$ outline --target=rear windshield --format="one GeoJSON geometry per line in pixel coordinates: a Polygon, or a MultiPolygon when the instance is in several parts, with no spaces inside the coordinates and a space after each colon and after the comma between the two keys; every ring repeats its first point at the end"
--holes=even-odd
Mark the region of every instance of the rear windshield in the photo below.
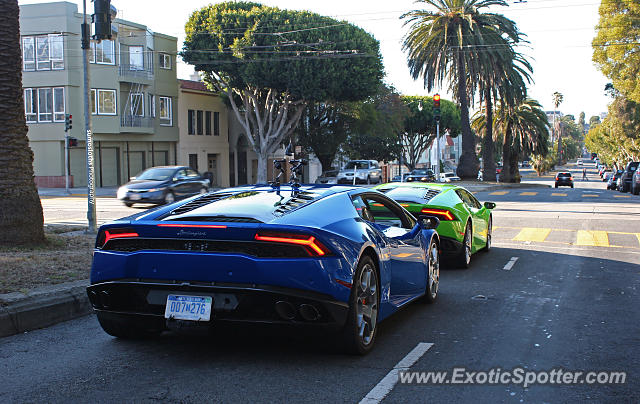
{"type": "Polygon", "coordinates": [[[571,177],[571,174],[569,173],[560,173],[559,172],[558,177],[571,177]]]}
{"type": "Polygon", "coordinates": [[[412,175],[426,175],[434,173],[430,170],[424,169],[416,169],[411,172],[412,175]]]}

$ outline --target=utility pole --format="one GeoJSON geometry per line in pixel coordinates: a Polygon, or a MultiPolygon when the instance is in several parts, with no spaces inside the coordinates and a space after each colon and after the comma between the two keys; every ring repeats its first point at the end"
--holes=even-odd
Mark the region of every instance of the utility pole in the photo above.
{"type": "Polygon", "coordinates": [[[84,114],[85,122],[86,144],[87,169],[88,205],[87,215],[88,223],[87,233],[97,233],[97,228],[95,192],[95,182],[94,153],[92,129],[91,122],[90,99],[89,60],[90,38],[90,27],[87,21],[86,0],[83,0],[83,8],[82,41],[84,88],[84,114]]]}

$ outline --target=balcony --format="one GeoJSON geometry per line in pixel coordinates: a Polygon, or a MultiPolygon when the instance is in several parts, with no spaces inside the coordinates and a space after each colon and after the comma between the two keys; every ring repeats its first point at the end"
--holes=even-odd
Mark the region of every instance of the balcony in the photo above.
{"type": "Polygon", "coordinates": [[[121,127],[132,128],[153,128],[154,124],[155,118],[149,117],[130,115],[121,115],[121,127]]]}
{"type": "Polygon", "coordinates": [[[136,65],[124,64],[119,64],[119,75],[123,77],[135,78],[139,79],[148,80],[153,80],[154,74],[153,69],[136,65]]]}

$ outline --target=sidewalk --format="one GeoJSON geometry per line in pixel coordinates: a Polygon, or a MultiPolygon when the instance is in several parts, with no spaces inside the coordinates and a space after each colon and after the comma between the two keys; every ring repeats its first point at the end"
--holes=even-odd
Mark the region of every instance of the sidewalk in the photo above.
{"type": "MultiPolygon", "coordinates": [[[[88,191],[86,187],[78,187],[74,188],[70,188],[68,194],[64,188],[38,188],[38,192],[40,196],[55,197],[85,197],[88,195],[88,191]]],[[[118,187],[104,187],[102,188],[96,188],[95,193],[97,197],[114,197],[115,199],[118,187]]]]}

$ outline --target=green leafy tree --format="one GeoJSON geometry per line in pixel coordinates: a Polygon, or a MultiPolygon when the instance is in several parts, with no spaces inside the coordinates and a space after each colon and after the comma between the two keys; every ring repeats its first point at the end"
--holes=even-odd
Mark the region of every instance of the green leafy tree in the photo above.
{"type": "Polygon", "coordinates": [[[291,136],[308,102],[338,102],[363,100],[376,92],[384,75],[378,41],[362,29],[351,24],[305,11],[283,10],[251,2],[232,2],[228,1],[207,6],[193,13],[185,26],[186,36],[182,53],[183,59],[202,73],[205,81],[216,90],[226,94],[235,115],[243,129],[249,143],[258,156],[258,182],[266,182],[268,156],[278,148],[284,138],[291,136]]]}
{"type": "Polygon", "coordinates": [[[592,42],[593,52],[593,60],[598,68],[611,80],[615,89],[632,101],[640,102],[640,46],[638,42],[640,35],[640,3],[636,0],[606,0],[601,2],[599,10],[600,19],[596,29],[596,35],[592,42]]]}
{"type": "Polygon", "coordinates": [[[584,135],[586,126],[585,118],[585,114],[584,112],[580,112],[578,120],[578,127],[583,135],[584,135]]]}
{"type": "Polygon", "coordinates": [[[515,108],[501,106],[497,112],[495,122],[496,129],[504,134],[503,151],[503,169],[500,177],[501,182],[515,182],[519,181],[518,161],[522,156],[534,154],[545,156],[548,152],[548,139],[549,123],[545,112],[537,101],[531,99],[527,99],[515,108]]]}
{"type": "Polygon", "coordinates": [[[591,126],[595,126],[601,123],[601,120],[599,116],[592,116],[589,121],[589,125],[591,126]]]}
{"type": "Polygon", "coordinates": [[[475,149],[476,139],[471,130],[469,118],[469,103],[478,83],[478,55],[486,50],[491,41],[487,41],[487,33],[493,31],[497,35],[508,34],[513,28],[513,22],[502,15],[493,13],[483,13],[482,10],[492,6],[507,6],[507,2],[502,0],[418,0],[434,10],[412,10],[401,17],[406,20],[405,24],[409,25],[409,31],[404,40],[403,49],[408,52],[408,63],[412,77],[416,79],[422,77],[426,88],[430,91],[436,86],[441,87],[445,80],[450,81],[461,112],[462,152],[457,174],[464,179],[476,178],[478,167],[478,160],[475,149]]]}
{"type": "MultiPolygon", "coordinates": [[[[402,100],[408,108],[409,112],[404,122],[404,129],[400,135],[402,145],[403,155],[402,160],[409,170],[415,169],[420,158],[435,139],[436,137],[436,124],[433,113],[433,98],[424,96],[402,96],[402,100]]],[[[447,100],[441,99],[441,118],[440,122],[441,126],[440,136],[443,137],[447,132],[451,133],[455,137],[460,131],[460,112],[457,106],[452,102],[447,100]]]]}
{"type": "Polygon", "coordinates": [[[23,94],[19,18],[19,7],[16,0],[0,1],[0,32],[4,32],[0,40],[0,46],[3,56],[0,61],[0,112],[3,123],[0,128],[0,200],[0,245],[9,245],[39,243],[44,242],[43,219],[42,208],[33,176],[33,153],[29,146],[27,134],[28,130],[25,120],[23,94]]]}
{"type": "Polygon", "coordinates": [[[382,161],[394,160],[400,155],[401,147],[399,140],[399,135],[404,129],[404,123],[408,110],[398,94],[391,88],[382,85],[378,94],[369,100],[359,103],[355,111],[356,119],[351,126],[350,131],[344,150],[353,159],[372,159],[382,161]]]}
{"type": "Polygon", "coordinates": [[[561,139],[561,135],[560,126],[562,125],[557,118],[558,113],[557,112],[559,107],[562,103],[564,99],[564,95],[558,92],[554,92],[552,95],[552,99],[554,107],[554,113],[553,117],[552,128],[554,135],[554,137],[557,142],[557,154],[561,156],[561,146],[562,144],[561,139]]]}

